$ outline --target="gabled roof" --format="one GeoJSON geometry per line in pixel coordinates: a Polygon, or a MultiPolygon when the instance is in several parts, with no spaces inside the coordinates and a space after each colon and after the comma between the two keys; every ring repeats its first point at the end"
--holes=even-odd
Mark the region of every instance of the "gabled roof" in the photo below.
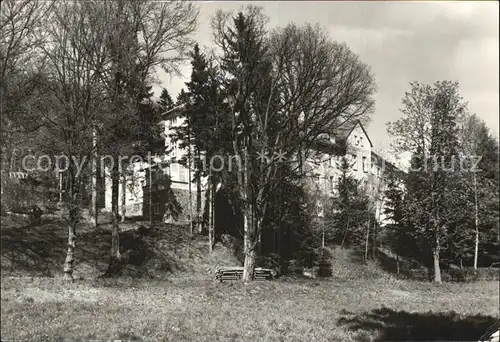
{"type": "Polygon", "coordinates": [[[179,116],[183,115],[181,109],[183,109],[185,105],[183,104],[181,104],[176,106],[171,109],[166,111],[161,114],[162,119],[165,120],[171,119],[179,116]]]}
{"type": "Polygon", "coordinates": [[[365,129],[360,120],[355,120],[357,121],[349,122],[344,122],[340,127],[336,128],[333,132],[335,138],[345,142],[352,132],[356,127],[358,125],[360,126],[367,138],[369,143],[370,143],[370,147],[374,147],[365,129]]]}

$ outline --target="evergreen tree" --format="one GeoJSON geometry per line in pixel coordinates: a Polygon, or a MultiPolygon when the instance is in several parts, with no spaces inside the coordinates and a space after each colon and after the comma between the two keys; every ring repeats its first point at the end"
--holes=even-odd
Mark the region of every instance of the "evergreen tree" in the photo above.
{"type": "Polygon", "coordinates": [[[174,108],[174,103],[167,89],[163,88],[159,99],[158,104],[159,107],[161,112],[163,113],[170,110],[174,108]]]}
{"type": "Polygon", "coordinates": [[[344,156],[340,161],[339,165],[340,175],[337,188],[337,197],[332,200],[332,207],[328,210],[326,220],[328,230],[332,236],[334,242],[343,246],[346,244],[354,246],[362,246],[365,239],[365,233],[368,224],[374,224],[374,215],[370,212],[369,199],[360,189],[359,182],[351,173],[352,166],[347,157],[344,156]]]}

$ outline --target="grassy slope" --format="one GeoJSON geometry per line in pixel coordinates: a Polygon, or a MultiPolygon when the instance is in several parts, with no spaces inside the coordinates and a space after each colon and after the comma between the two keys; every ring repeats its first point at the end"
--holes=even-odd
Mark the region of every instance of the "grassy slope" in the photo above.
{"type": "MultiPolygon", "coordinates": [[[[130,275],[163,274],[159,279],[121,277],[117,279],[99,279],[94,277],[105,269],[105,261],[99,251],[103,250],[104,256],[109,248],[105,230],[101,233],[81,231],[78,247],[86,251],[80,255],[81,262],[77,265],[82,279],[70,285],[62,284],[59,273],[61,252],[56,246],[46,247],[41,242],[22,257],[19,238],[26,248],[28,242],[47,238],[64,246],[64,229],[55,223],[43,225],[43,232],[23,227],[24,234],[15,235],[12,231],[2,229],[2,268],[4,276],[11,266],[5,255],[10,254],[25,262],[16,264],[20,277],[2,276],[1,323],[2,339],[54,340],[63,339],[124,339],[213,341],[218,340],[266,340],[270,341],[291,340],[350,341],[389,340],[477,340],[498,314],[498,284],[494,282],[437,285],[393,279],[373,265],[360,265],[354,262],[349,251],[337,249],[333,250],[334,272],[331,280],[284,279],[243,285],[239,283],[216,283],[208,270],[218,264],[230,264],[236,262],[220,245],[214,256],[205,259],[206,243],[200,239],[192,241],[173,227],[163,235],[150,236],[151,241],[163,237],[157,247],[164,257],[149,251],[143,259],[144,265],[130,265],[130,275]],[[44,267],[53,277],[26,277],[30,274],[41,274],[44,267]],[[44,257],[38,264],[33,260],[36,255],[44,257]],[[155,263],[167,264],[159,268],[155,263]]],[[[135,241],[132,232],[126,232],[123,241],[135,241]]]]}

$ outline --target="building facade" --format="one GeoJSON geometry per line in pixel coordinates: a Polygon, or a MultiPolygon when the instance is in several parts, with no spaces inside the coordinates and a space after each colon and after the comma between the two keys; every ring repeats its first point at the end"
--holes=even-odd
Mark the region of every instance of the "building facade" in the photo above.
{"type": "MultiPolygon", "coordinates": [[[[341,175],[341,166],[342,158],[346,157],[351,166],[349,174],[359,181],[362,192],[369,196],[377,219],[380,225],[384,225],[390,222],[383,213],[389,174],[394,171],[399,180],[403,178],[403,172],[392,163],[388,161],[373,150],[373,145],[360,120],[351,124],[338,128],[335,132],[321,134],[318,138],[320,143],[315,154],[308,163],[308,170],[304,173],[309,180],[311,190],[317,191],[324,197],[331,198],[336,196],[338,192],[338,182],[341,175]]],[[[318,204],[320,214],[323,210],[323,204],[318,204]]]]}
{"type": "MultiPolygon", "coordinates": [[[[184,124],[185,119],[177,109],[167,114],[160,123],[164,128],[163,143],[166,151],[164,155],[153,156],[151,163],[145,162],[131,165],[127,176],[123,179],[119,189],[119,211],[122,212],[122,196],[125,191],[125,217],[141,216],[145,219],[150,217],[154,220],[188,221],[196,217],[196,185],[193,181],[194,173],[179,161],[188,156],[189,151],[179,146],[179,142],[173,141],[170,136],[175,128],[184,124]],[[172,199],[174,195],[180,206],[179,216],[174,218],[172,214],[172,199]]],[[[327,197],[335,197],[341,172],[340,167],[344,155],[351,163],[351,173],[360,183],[361,188],[372,200],[376,217],[381,225],[389,223],[383,213],[384,197],[389,173],[394,171],[402,177],[401,171],[374,151],[372,143],[361,122],[357,121],[339,128],[332,133],[321,134],[318,138],[319,144],[309,160],[305,163],[307,169],[304,173],[311,190],[316,191],[327,197]]],[[[106,179],[105,209],[111,211],[111,183],[109,175],[106,179]]],[[[201,213],[205,202],[206,178],[201,178],[201,213]]]]}
{"type": "MultiPolygon", "coordinates": [[[[161,220],[179,222],[186,222],[196,217],[197,193],[196,185],[193,181],[195,175],[181,161],[188,156],[189,152],[187,148],[181,148],[179,142],[174,142],[170,136],[176,128],[184,124],[185,118],[176,110],[165,115],[159,124],[164,128],[163,136],[164,154],[151,156],[151,161],[137,162],[128,167],[126,176],[121,180],[119,190],[119,211],[123,212],[122,198],[125,191],[125,217],[129,218],[134,217],[150,218],[156,221],[161,220]],[[179,208],[175,208],[174,198],[179,203],[179,208]],[[176,211],[177,215],[172,214],[176,211]]],[[[107,172],[105,189],[105,211],[111,211],[111,178],[107,172]]],[[[201,178],[201,212],[203,212],[205,195],[206,179],[201,178]]]]}

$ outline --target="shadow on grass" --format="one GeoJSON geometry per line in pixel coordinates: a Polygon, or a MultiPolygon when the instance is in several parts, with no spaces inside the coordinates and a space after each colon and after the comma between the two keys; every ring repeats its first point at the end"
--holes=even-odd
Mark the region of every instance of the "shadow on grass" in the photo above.
{"type": "Polygon", "coordinates": [[[14,227],[10,228],[2,227],[1,232],[1,245],[2,271],[9,271],[28,270],[40,275],[51,276],[51,267],[54,262],[62,264],[65,254],[65,246],[64,229],[60,222],[50,221],[45,220],[40,224],[29,224],[19,227],[14,227]]]}
{"type": "MultiPolygon", "coordinates": [[[[66,256],[67,244],[67,223],[56,219],[52,220],[46,219],[39,224],[29,224],[22,226],[8,227],[2,226],[0,237],[1,247],[1,266],[2,274],[20,274],[26,273],[32,276],[51,276],[62,273],[62,267],[66,256]]],[[[184,270],[183,266],[177,262],[173,246],[179,246],[185,237],[180,234],[172,234],[172,230],[163,227],[145,230],[129,230],[120,233],[120,249],[123,261],[123,267],[119,275],[135,277],[148,277],[159,274],[179,270],[184,270]]],[[[83,226],[77,227],[76,248],[75,255],[76,269],[82,269],[79,265],[86,264],[86,268],[93,276],[105,273],[109,263],[109,254],[111,247],[111,232],[109,226],[105,225],[92,229],[83,226]]]]}
{"type": "MultiPolygon", "coordinates": [[[[498,319],[490,316],[477,315],[473,316],[463,316],[454,312],[434,313],[436,312],[418,313],[411,313],[404,311],[397,311],[387,308],[381,308],[356,316],[343,317],[339,319],[339,325],[347,325],[349,330],[356,331],[368,331],[376,335],[376,341],[478,341],[487,331],[491,330],[493,324],[498,328],[498,319]]],[[[349,315],[345,311],[344,314],[349,315]]]]}

